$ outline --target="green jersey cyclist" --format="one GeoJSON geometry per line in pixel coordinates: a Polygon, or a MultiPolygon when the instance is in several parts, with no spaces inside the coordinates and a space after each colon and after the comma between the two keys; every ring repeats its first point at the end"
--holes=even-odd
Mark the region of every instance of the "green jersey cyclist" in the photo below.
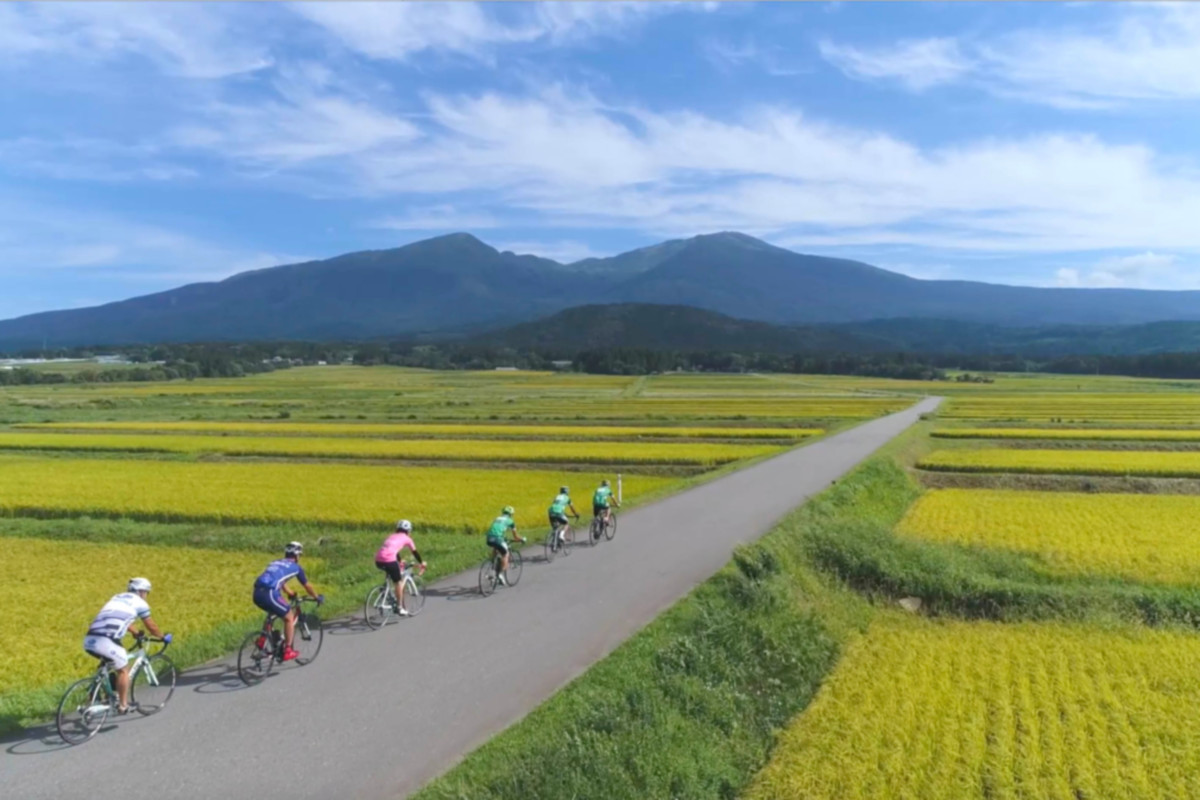
{"type": "MultiPolygon", "coordinates": [[[[616,499],[613,493],[608,479],[603,479],[600,485],[595,491],[593,497],[593,516],[601,519],[606,525],[610,519],[610,510],[612,506],[620,507],[620,503],[616,499]]],[[[599,530],[592,535],[599,536],[599,530]]]]}
{"type": "Polygon", "coordinates": [[[552,550],[557,550],[559,546],[564,540],[569,523],[566,514],[568,509],[577,521],[580,516],[573,505],[569,495],[569,490],[568,486],[562,486],[548,510],[549,524],[556,535],[552,544],[552,550]]]}
{"type": "Polygon", "coordinates": [[[513,516],[516,510],[511,506],[504,506],[501,514],[491,524],[487,533],[486,540],[489,547],[500,555],[501,562],[497,577],[500,585],[507,585],[505,578],[509,562],[509,548],[508,533],[511,531],[515,539],[523,543],[528,540],[516,534],[516,526],[513,516]]]}

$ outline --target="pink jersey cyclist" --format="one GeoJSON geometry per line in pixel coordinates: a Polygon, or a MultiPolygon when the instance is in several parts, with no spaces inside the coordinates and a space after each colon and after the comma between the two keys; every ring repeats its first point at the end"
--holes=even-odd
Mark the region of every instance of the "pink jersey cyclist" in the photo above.
{"type": "Polygon", "coordinates": [[[414,559],[421,565],[422,573],[426,566],[424,560],[420,555],[411,536],[412,526],[408,520],[400,520],[397,524],[395,532],[387,536],[375,556],[376,567],[385,572],[393,583],[399,584],[402,579],[399,562],[399,555],[406,548],[411,549],[414,559]]]}

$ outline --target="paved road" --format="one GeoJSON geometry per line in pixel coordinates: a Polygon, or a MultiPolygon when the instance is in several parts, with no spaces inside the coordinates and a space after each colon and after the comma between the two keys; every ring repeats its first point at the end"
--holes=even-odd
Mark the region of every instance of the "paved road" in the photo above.
{"type": "Polygon", "coordinates": [[[866,424],[621,516],[617,539],[592,550],[581,548],[552,564],[528,563],[519,586],[482,600],[474,593],[475,572],[436,583],[422,616],[373,633],[349,621],[328,631],[320,658],[307,668],[288,667],[255,688],[243,688],[227,661],[183,675],[170,707],[159,716],[121,723],[82,746],[68,749],[46,729],[4,742],[0,755],[0,796],[22,800],[115,799],[133,794],[163,800],[273,798],[401,798],[444,771],[469,751],[523,716],[726,563],[735,545],[758,538],[789,511],[823,489],[938,403],[932,397],[905,411],[866,424]],[[404,728],[417,733],[405,736],[396,722],[403,714],[404,728]]]}

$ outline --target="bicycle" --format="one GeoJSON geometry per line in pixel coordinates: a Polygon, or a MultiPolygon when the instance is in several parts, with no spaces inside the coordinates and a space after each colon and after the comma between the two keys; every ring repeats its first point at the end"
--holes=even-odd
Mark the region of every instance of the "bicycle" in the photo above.
{"type": "MultiPolygon", "coordinates": [[[[250,632],[239,649],[237,666],[239,676],[246,685],[255,685],[267,677],[277,663],[283,663],[284,647],[284,634],[274,623],[282,618],[268,612],[260,629],[250,632]]],[[[320,619],[313,613],[307,614],[300,610],[295,625],[293,648],[302,654],[295,659],[296,665],[305,666],[316,659],[323,641],[323,631],[320,619]]],[[[307,597],[294,597],[289,605],[293,609],[300,609],[302,602],[319,603],[318,599],[307,597]]]]}
{"type": "Polygon", "coordinates": [[[575,542],[574,530],[569,524],[556,526],[552,524],[551,529],[546,538],[544,544],[545,557],[547,562],[552,562],[557,554],[561,552],[564,556],[569,555],[575,542]],[[557,536],[561,530],[562,537],[557,536]]]}
{"type": "Polygon", "coordinates": [[[617,514],[610,508],[606,522],[602,516],[594,516],[591,523],[590,530],[589,543],[593,546],[599,543],[601,535],[610,542],[615,537],[617,525],[617,514]]]}
{"type": "MultiPolygon", "coordinates": [[[[67,743],[73,745],[85,742],[97,733],[110,715],[118,710],[119,698],[115,685],[116,671],[111,669],[107,660],[102,660],[94,674],[71,685],[64,694],[57,708],[56,725],[60,737],[67,743]]],[[[161,638],[138,636],[134,649],[130,654],[130,677],[129,710],[136,710],[141,716],[149,716],[163,709],[173,695],[177,674],[174,663],[164,653],[172,640],[171,633],[161,638]],[[148,654],[145,645],[147,641],[162,643],[163,647],[153,654],[148,654]]]]}
{"type": "Polygon", "coordinates": [[[364,616],[366,624],[371,628],[377,630],[385,626],[393,615],[400,616],[401,605],[410,617],[418,615],[424,606],[425,598],[411,566],[401,562],[401,591],[403,603],[398,606],[390,578],[385,576],[383,583],[369,590],[364,603],[364,616]]]}
{"type": "MultiPolygon", "coordinates": [[[[502,559],[500,553],[494,552],[480,565],[479,578],[479,585],[480,593],[485,597],[491,595],[499,584],[500,566],[502,559]]],[[[508,586],[513,587],[519,582],[523,568],[521,552],[510,547],[508,569],[503,573],[508,586]]],[[[509,541],[510,546],[516,542],[509,541]]]]}

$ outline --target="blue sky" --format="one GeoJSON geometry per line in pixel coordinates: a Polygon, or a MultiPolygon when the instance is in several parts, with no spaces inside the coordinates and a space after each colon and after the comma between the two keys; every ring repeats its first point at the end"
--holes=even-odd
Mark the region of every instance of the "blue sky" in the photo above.
{"type": "Polygon", "coordinates": [[[99,303],[280,263],[398,245],[440,233],[466,230],[501,248],[571,260],[717,230],[739,230],[797,250],[860,259],[914,276],[1044,285],[1200,289],[1200,4],[897,3],[211,4],[0,3],[0,317],[99,303]]]}

